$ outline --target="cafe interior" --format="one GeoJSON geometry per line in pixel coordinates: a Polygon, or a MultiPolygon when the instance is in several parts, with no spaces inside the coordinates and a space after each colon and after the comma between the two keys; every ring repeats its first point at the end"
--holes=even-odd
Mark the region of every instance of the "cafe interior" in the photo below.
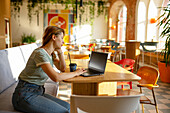
{"type": "MultiPolygon", "coordinates": [[[[93,52],[107,53],[107,60],[104,74],[87,77],[79,76],[56,83],[51,80],[47,80],[46,88],[48,93],[54,96],[70,103],[70,113],[133,113],[170,113],[170,0],[0,0],[0,113],[18,113],[12,106],[11,97],[18,81],[18,77],[20,73],[24,68],[33,50],[41,46],[44,29],[48,26],[56,26],[65,29],[64,43],[62,49],[66,64],[66,72],[70,72],[69,63],[76,63],[78,68],[87,68],[93,52]]],[[[54,67],[57,72],[61,72],[56,68],[54,67]]]]}

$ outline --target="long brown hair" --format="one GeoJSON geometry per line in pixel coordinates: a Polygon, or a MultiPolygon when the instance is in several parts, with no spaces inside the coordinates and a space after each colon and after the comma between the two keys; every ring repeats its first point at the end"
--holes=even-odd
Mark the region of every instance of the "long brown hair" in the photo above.
{"type": "Polygon", "coordinates": [[[43,36],[42,46],[44,46],[52,39],[52,35],[56,35],[56,36],[61,34],[62,32],[65,36],[65,33],[63,29],[55,26],[48,26],[45,30],[43,36]]]}

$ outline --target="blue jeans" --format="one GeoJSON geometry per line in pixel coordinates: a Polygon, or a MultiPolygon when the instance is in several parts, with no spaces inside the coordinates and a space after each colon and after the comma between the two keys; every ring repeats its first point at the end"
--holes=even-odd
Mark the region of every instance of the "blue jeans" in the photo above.
{"type": "Polygon", "coordinates": [[[12,101],[12,103],[15,109],[18,111],[29,113],[69,113],[70,108],[70,104],[64,101],[50,95],[44,93],[45,89],[44,90],[44,86],[40,86],[35,84],[33,84],[20,80],[13,94],[12,101]]]}

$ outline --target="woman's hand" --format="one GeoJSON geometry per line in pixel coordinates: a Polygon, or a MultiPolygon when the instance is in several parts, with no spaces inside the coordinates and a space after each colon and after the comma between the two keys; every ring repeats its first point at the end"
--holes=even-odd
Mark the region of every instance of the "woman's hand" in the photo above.
{"type": "Polygon", "coordinates": [[[57,49],[53,50],[58,52],[57,53],[58,55],[63,53],[61,49],[57,49]]]}
{"type": "Polygon", "coordinates": [[[78,76],[84,73],[85,71],[86,73],[86,70],[82,68],[82,69],[79,68],[75,71],[73,71],[77,74],[74,76],[78,76]]]}

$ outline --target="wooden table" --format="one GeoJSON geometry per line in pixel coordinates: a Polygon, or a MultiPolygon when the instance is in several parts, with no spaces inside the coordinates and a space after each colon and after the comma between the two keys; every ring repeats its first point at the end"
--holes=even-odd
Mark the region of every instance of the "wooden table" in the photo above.
{"type": "MultiPolygon", "coordinates": [[[[63,81],[65,82],[72,83],[72,94],[83,95],[115,95],[117,90],[117,81],[139,81],[141,78],[134,74],[130,72],[115,64],[108,60],[107,63],[106,67],[105,74],[98,76],[88,77],[84,77],[80,76],[65,80],[63,81]]],[[[86,59],[73,59],[72,61],[73,63],[77,63],[78,68],[86,68],[87,66],[88,60],[86,59]]],[[[67,68],[66,72],[67,71],[69,71],[69,60],[66,60],[67,68]]]]}
{"type": "Polygon", "coordinates": [[[68,51],[64,52],[64,55],[68,55],[69,52],[70,54],[71,59],[89,59],[89,54],[91,54],[91,51],[83,51],[85,52],[81,51],[83,52],[77,51],[68,51]]]}
{"type": "Polygon", "coordinates": [[[102,52],[108,52],[109,50],[110,48],[111,50],[111,46],[101,46],[101,48],[100,49],[104,51],[102,52]]]}

